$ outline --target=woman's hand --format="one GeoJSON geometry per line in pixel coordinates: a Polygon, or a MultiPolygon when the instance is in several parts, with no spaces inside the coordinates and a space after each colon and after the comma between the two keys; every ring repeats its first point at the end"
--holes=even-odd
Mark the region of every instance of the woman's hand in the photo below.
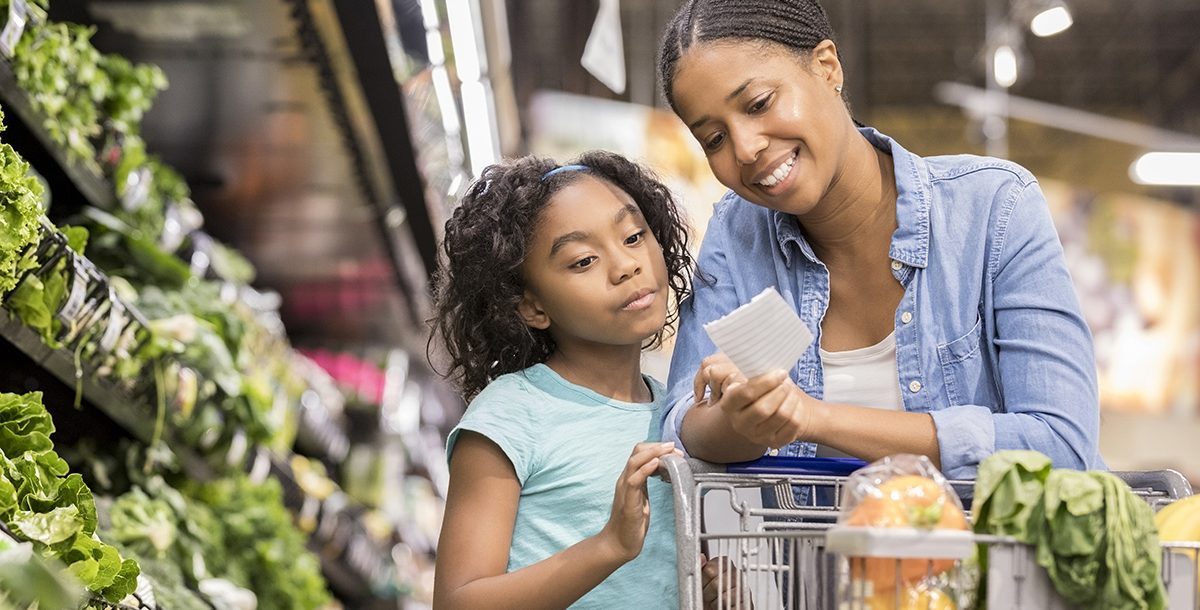
{"type": "Polygon", "coordinates": [[[598,535],[622,562],[627,562],[635,558],[641,551],[648,528],[650,511],[647,489],[647,479],[657,471],[661,457],[673,453],[682,456],[673,443],[655,443],[636,444],[616,486],[610,519],[598,535]]]}
{"type": "Polygon", "coordinates": [[[748,381],[734,363],[722,352],[717,352],[707,357],[702,361],[694,380],[694,402],[700,403],[705,397],[705,388],[710,389],[709,404],[717,404],[726,391],[736,385],[748,381]]]}
{"type": "Polygon", "coordinates": [[[732,374],[722,377],[725,370],[720,363],[714,363],[715,377],[721,379],[722,390],[718,398],[709,403],[719,408],[726,414],[734,431],[750,441],[773,448],[782,447],[798,439],[813,440],[815,412],[820,402],[809,396],[794,384],[785,371],[779,370],[766,373],[742,382],[729,382],[732,374]]]}

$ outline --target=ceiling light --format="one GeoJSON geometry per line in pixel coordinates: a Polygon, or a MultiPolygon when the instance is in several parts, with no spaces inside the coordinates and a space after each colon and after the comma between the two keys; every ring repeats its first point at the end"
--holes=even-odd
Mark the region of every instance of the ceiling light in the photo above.
{"type": "Polygon", "coordinates": [[[1176,186],[1200,186],[1200,152],[1151,152],[1145,154],[1130,166],[1130,175],[1132,180],[1138,184],[1176,186]]]}
{"type": "Polygon", "coordinates": [[[1030,21],[1030,31],[1038,37],[1048,37],[1062,32],[1069,28],[1073,23],[1072,15],[1066,5],[1061,2],[1051,2],[1035,14],[1030,21]]]}
{"type": "Polygon", "coordinates": [[[1017,81],[1018,75],[1018,62],[1017,55],[1012,46],[1005,44],[997,47],[993,52],[992,62],[993,72],[993,76],[997,84],[1005,88],[1011,87],[1017,81]]]}

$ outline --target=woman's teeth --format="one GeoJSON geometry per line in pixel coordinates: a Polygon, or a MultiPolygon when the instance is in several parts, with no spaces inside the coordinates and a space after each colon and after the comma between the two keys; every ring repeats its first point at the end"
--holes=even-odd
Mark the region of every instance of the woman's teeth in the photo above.
{"type": "Polygon", "coordinates": [[[757,184],[770,188],[776,185],[786,178],[792,169],[796,159],[796,154],[793,154],[767,177],[757,184]]]}

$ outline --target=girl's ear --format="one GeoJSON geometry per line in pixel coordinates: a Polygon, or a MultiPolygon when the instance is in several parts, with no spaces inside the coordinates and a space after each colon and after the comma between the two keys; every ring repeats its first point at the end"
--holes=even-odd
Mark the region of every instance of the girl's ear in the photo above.
{"type": "Polygon", "coordinates": [[[541,307],[536,296],[529,291],[525,289],[522,299],[517,307],[517,312],[527,326],[536,329],[544,330],[548,328],[550,324],[550,318],[541,307]]]}

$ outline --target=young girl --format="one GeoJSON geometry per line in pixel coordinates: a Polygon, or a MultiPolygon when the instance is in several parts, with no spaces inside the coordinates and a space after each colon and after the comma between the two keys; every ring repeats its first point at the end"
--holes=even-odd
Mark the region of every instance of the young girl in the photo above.
{"type": "Polygon", "coordinates": [[[594,151],[565,167],[532,156],[486,168],[447,224],[444,245],[448,261],[436,280],[437,330],[450,357],[450,372],[471,404],[448,440],[451,478],[436,567],[435,607],[449,608],[677,608],[673,505],[668,485],[652,477],[661,457],[676,451],[672,443],[659,443],[664,385],[640,372],[641,349],[658,345],[676,314],[672,306],[686,295],[691,266],[685,222],[666,188],[646,170],[618,155],[594,151]]]}

